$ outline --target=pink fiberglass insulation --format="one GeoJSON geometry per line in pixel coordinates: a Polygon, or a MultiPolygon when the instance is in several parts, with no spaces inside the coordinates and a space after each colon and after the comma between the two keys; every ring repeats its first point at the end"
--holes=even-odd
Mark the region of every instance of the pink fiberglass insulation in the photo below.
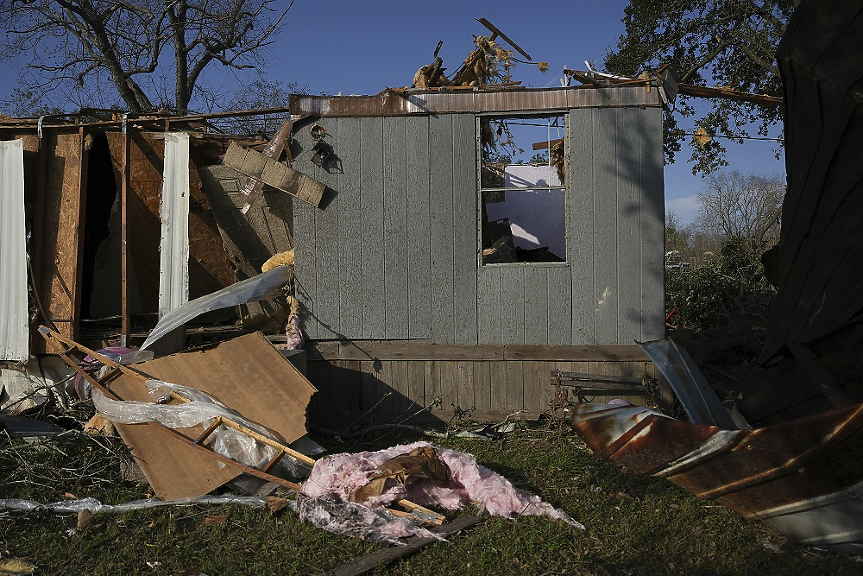
{"type": "MultiPolygon", "coordinates": [[[[410,478],[406,486],[391,481],[381,496],[370,499],[365,503],[370,506],[384,506],[396,500],[406,498],[423,506],[439,506],[450,510],[459,508],[471,502],[476,502],[491,514],[507,517],[523,515],[538,516],[542,515],[561,520],[580,529],[585,528],[564,512],[556,509],[536,496],[515,487],[504,477],[478,464],[473,455],[434,446],[438,452],[440,459],[449,466],[453,479],[443,484],[419,478],[410,478]]],[[[372,474],[378,467],[396,456],[405,454],[416,448],[430,445],[424,441],[411,444],[392,447],[381,451],[337,454],[320,460],[315,464],[310,476],[302,486],[302,493],[313,498],[331,494],[343,502],[348,501],[351,494],[369,481],[372,474]]]]}

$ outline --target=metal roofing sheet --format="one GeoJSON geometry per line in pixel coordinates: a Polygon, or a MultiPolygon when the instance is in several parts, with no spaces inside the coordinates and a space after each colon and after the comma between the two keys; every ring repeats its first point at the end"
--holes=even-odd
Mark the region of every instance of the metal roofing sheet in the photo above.
{"type": "Polygon", "coordinates": [[[655,88],[649,90],[643,86],[630,86],[599,88],[588,86],[576,86],[547,89],[455,90],[450,89],[432,90],[386,91],[374,96],[324,96],[292,95],[290,103],[291,114],[323,116],[386,116],[420,114],[505,112],[538,112],[583,107],[606,107],[661,106],[659,91],[655,88]]]}
{"type": "Polygon", "coordinates": [[[0,360],[24,362],[29,358],[29,348],[27,274],[27,263],[24,200],[23,141],[18,140],[0,142],[0,269],[2,276],[0,289],[0,360]]]}

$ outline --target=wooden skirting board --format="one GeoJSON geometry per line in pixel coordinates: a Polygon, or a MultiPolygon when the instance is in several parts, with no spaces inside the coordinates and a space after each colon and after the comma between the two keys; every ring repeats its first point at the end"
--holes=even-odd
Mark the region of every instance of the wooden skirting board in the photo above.
{"type": "Polygon", "coordinates": [[[564,345],[553,346],[543,345],[443,345],[419,343],[369,341],[333,342],[309,342],[306,347],[309,360],[351,360],[355,361],[388,360],[416,361],[420,360],[455,361],[517,361],[602,362],[645,362],[650,360],[637,345],[598,345],[594,346],[564,345]]]}

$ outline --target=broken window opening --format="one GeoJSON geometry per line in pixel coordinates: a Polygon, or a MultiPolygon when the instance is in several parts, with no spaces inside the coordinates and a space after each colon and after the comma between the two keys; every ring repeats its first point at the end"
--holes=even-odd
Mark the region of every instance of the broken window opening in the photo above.
{"type": "Polygon", "coordinates": [[[478,127],[480,138],[480,195],[482,264],[532,263],[539,262],[566,262],[566,163],[565,114],[548,116],[487,116],[479,118],[478,127]]]}

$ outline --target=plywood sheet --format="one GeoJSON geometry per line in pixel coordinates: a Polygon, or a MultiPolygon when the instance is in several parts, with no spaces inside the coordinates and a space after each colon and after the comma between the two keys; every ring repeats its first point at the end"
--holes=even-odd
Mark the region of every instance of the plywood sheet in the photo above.
{"type": "MultiPolygon", "coordinates": [[[[278,433],[287,444],[306,434],[305,423],[306,408],[316,388],[258,332],[205,349],[183,352],[149,361],[135,366],[140,371],[154,378],[199,389],[214,396],[230,408],[278,433]]],[[[237,476],[238,472],[230,468],[221,468],[215,459],[169,436],[157,428],[144,424],[118,426],[118,430],[141,466],[142,470],[158,495],[163,498],[183,498],[205,494],[237,476]]],[[[112,382],[111,389],[124,399],[150,401],[143,386],[135,379],[124,376],[112,382]]],[[[199,428],[179,431],[193,438],[202,432],[199,428]]]]}

